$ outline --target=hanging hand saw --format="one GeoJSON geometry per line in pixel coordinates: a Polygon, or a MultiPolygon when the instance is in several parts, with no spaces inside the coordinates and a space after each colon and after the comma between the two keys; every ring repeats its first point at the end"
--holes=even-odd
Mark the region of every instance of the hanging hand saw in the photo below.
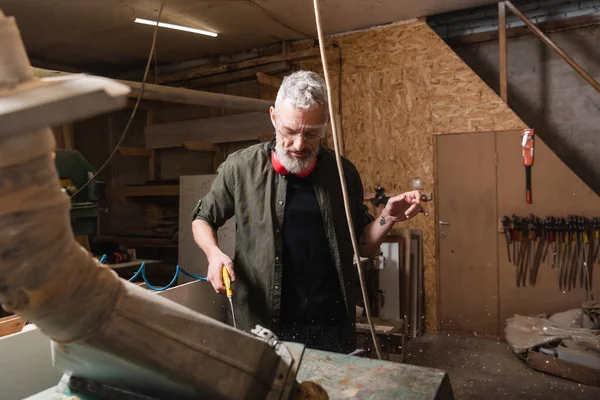
{"type": "Polygon", "coordinates": [[[528,204],[532,204],[531,179],[531,168],[533,164],[534,152],[534,129],[523,129],[521,134],[522,136],[522,143],[521,141],[523,162],[526,172],[526,201],[528,204]]]}

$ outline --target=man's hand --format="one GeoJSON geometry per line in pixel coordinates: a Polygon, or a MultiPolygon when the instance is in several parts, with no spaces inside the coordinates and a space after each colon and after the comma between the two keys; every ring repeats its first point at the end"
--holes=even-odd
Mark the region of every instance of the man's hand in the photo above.
{"type": "Polygon", "coordinates": [[[410,219],[423,212],[428,217],[428,213],[421,205],[421,195],[420,191],[416,190],[415,191],[407,192],[389,199],[382,213],[384,220],[387,216],[393,223],[410,219]]]}
{"type": "Polygon", "coordinates": [[[209,263],[207,277],[208,281],[211,283],[216,293],[220,294],[225,292],[225,287],[223,283],[222,269],[224,265],[227,268],[232,282],[235,281],[235,278],[232,260],[225,254],[219,251],[215,254],[209,257],[209,263]]]}

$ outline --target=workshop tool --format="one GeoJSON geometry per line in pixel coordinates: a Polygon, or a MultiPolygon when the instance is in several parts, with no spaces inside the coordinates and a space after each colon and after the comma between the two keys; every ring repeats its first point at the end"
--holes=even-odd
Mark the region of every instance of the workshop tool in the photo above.
{"type": "Polygon", "coordinates": [[[375,207],[377,207],[381,205],[386,205],[390,197],[386,196],[385,193],[385,188],[381,187],[382,186],[378,186],[375,190],[375,197],[369,199],[370,203],[375,207]]]}
{"type": "Polygon", "coordinates": [[[105,192],[105,187],[104,183],[96,180],[89,183],[90,177],[96,172],[91,165],[79,151],[73,150],[55,149],[55,165],[58,172],[61,185],[69,196],[77,194],[70,199],[72,203],[70,212],[72,229],[75,235],[84,235],[97,236],[99,232],[99,202],[104,198],[105,192]],[[82,187],[87,184],[87,189],[78,193],[78,189],[82,187]]]}
{"type": "Polygon", "coordinates": [[[539,218],[534,216],[533,219],[534,234],[538,241],[532,266],[530,278],[530,285],[535,286],[540,263],[541,263],[544,250],[547,244],[547,234],[545,230],[542,222],[539,218]]]}
{"type": "Polygon", "coordinates": [[[529,254],[531,253],[532,239],[532,234],[529,228],[529,218],[525,217],[520,220],[519,233],[519,254],[517,278],[517,287],[525,286],[527,283],[527,272],[529,265],[529,254]]]}
{"type": "Polygon", "coordinates": [[[587,288],[586,277],[588,273],[587,269],[589,252],[588,246],[589,244],[587,228],[587,220],[583,217],[578,217],[578,222],[579,234],[581,237],[581,241],[582,253],[580,274],[579,278],[580,288],[584,288],[584,282],[587,288]]]}
{"type": "MultiPolygon", "coordinates": [[[[553,224],[553,217],[547,217],[543,223],[543,228],[545,239],[545,246],[544,251],[542,257],[542,262],[547,265],[548,263],[548,255],[552,247],[553,233],[554,235],[553,224]]],[[[554,263],[552,263],[552,268],[554,268],[554,263]]]]}
{"type": "Polygon", "coordinates": [[[517,253],[520,249],[520,233],[519,229],[520,225],[520,218],[513,214],[511,218],[512,240],[513,247],[512,250],[513,255],[512,260],[513,258],[513,262],[517,267],[518,263],[517,258],[517,253]]]}
{"type": "Polygon", "coordinates": [[[502,219],[503,230],[504,230],[506,242],[507,249],[508,261],[509,263],[513,262],[511,260],[510,246],[512,242],[512,232],[510,224],[510,219],[506,216],[505,215],[502,219]]]}
{"type": "Polygon", "coordinates": [[[234,308],[232,300],[233,292],[231,286],[231,281],[230,276],[226,267],[224,265],[222,268],[222,274],[223,280],[226,290],[226,295],[228,299],[230,306],[231,309],[234,328],[238,329],[237,328],[235,315],[234,308]]]}
{"type": "Polygon", "coordinates": [[[532,203],[531,180],[531,169],[533,164],[534,156],[534,129],[523,129],[521,134],[522,136],[521,147],[522,145],[522,151],[523,163],[525,167],[526,175],[526,201],[529,205],[532,203]]]}

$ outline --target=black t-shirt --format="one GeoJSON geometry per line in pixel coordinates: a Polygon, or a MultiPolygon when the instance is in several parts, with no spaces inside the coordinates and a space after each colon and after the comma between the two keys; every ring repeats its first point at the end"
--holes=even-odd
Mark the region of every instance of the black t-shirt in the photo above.
{"type": "Polygon", "coordinates": [[[346,319],[346,312],[340,286],[339,277],[331,253],[326,235],[322,216],[310,176],[304,178],[288,175],[286,202],[282,229],[283,251],[283,269],[281,319],[283,324],[293,323],[332,326],[343,324],[346,319]]]}

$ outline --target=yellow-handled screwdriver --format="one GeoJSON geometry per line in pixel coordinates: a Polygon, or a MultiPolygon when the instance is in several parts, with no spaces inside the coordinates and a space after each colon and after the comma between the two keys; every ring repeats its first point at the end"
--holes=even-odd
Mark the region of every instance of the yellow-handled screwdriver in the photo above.
{"type": "Polygon", "coordinates": [[[233,293],[231,287],[231,280],[228,272],[226,267],[224,265],[222,269],[222,274],[223,280],[226,290],[226,294],[231,308],[234,328],[236,328],[237,330],[235,315],[232,301],[232,297],[233,293]]]}

